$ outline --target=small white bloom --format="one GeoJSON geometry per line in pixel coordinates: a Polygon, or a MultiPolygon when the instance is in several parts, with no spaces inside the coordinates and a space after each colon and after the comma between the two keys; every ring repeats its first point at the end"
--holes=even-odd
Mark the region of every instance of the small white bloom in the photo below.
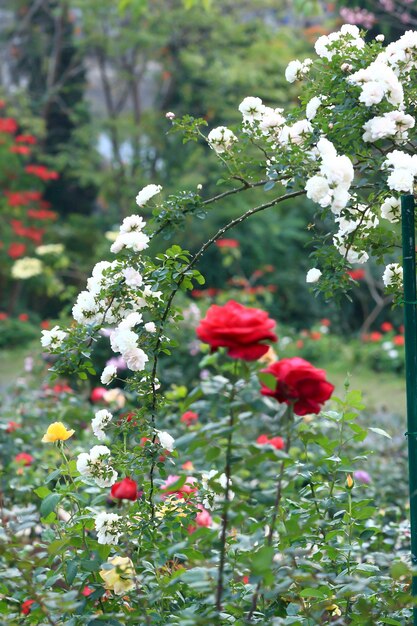
{"type": "Polygon", "coordinates": [[[326,178],[325,177],[316,175],[309,179],[305,185],[305,189],[307,193],[307,197],[315,202],[320,204],[320,206],[325,207],[330,206],[332,198],[332,193],[326,178]]]}
{"type": "Polygon", "coordinates": [[[125,218],[122,223],[120,227],[120,233],[126,233],[134,231],[138,232],[142,231],[146,224],[142,217],[134,214],[125,218]]]}
{"type": "Polygon", "coordinates": [[[97,533],[97,540],[99,544],[117,545],[120,537],[122,533],[121,528],[121,523],[122,517],[117,514],[113,513],[101,512],[95,516],[95,529],[97,533]]]}
{"type": "Polygon", "coordinates": [[[105,409],[95,412],[95,416],[92,421],[92,428],[95,436],[101,441],[105,439],[105,435],[104,428],[108,426],[113,417],[112,413],[111,413],[105,409]]]}
{"type": "Polygon", "coordinates": [[[77,459],[76,466],[79,473],[83,476],[89,478],[93,478],[97,485],[104,488],[112,486],[117,481],[117,472],[109,465],[110,455],[111,454],[108,446],[98,445],[92,448],[89,453],[80,453],[77,459]]]}
{"type": "Polygon", "coordinates": [[[115,365],[110,364],[105,367],[101,375],[100,379],[102,384],[107,385],[111,383],[117,375],[117,369],[115,365]]]}
{"type": "Polygon", "coordinates": [[[25,280],[41,274],[43,270],[43,263],[38,259],[30,257],[23,257],[15,261],[12,267],[11,272],[12,277],[19,280],[25,280]]]}
{"type": "Polygon", "coordinates": [[[48,254],[57,255],[61,254],[64,250],[64,248],[63,244],[44,244],[46,245],[38,246],[35,250],[36,254],[40,256],[46,255],[48,254]]]}
{"type": "Polygon", "coordinates": [[[138,193],[136,197],[136,201],[137,205],[141,207],[145,205],[152,197],[161,192],[163,186],[152,184],[146,186],[138,193]]]}
{"type": "Polygon", "coordinates": [[[120,329],[131,329],[137,325],[142,323],[143,319],[143,315],[138,312],[133,312],[129,314],[128,314],[126,318],[121,321],[118,327],[120,329]]]}
{"type": "Polygon", "coordinates": [[[306,108],[306,116],[307,120],[311,121],[316,115],[318,110],[322,103],[322,97],[320,96],[315,96],[307,103],[306,108]]]}
{"type": "Polygon", "coordinates": [[[315,268],[311,268],[307,273],[306,278],[306,282],[309,283],[313,283],[317,282],[320,278],[322,274],[322,273],[319,269],[315,268]]]}
{"type": "Polygon", "coordinates": [[[378,34],[375,38],[375,40],[379,42],[383,42],[385,40],[385,36],[382,34],[378,34]]]}
{"type": "Polygon", "coordinates": [[[401,214],[400,211],[400,200],[392,196],[385,199],[385,200],[381,206],[381,217],[393,223],[398,222],[400,219],[401,214]]]}
{"type": "Polygon", "coordinates": [[[156,332],[156,326],[154,322],[149,322],[145,323],[144,327],[147,332],[152,333],[156,332]]]}
{"type": "Polygon", "coordinates": [[[403,267],[396,263],[392,263],[387,265],[385,269],[382,277],[384,285],[387,287],[399,282],[402,283],[403,279],[403,267]]]}
{"type": "Polygon", "coordinates": [[[149,359],[145,352],[140,348],[136,347],[123,352],[122,353],[124,359],[126,363],[127,368],[133,371],[141,371],[145,369],[145,365],[149,360],[149,359]]]}
{"type": "Polygon", "coordinates": [[[210,147],[218,153],[223,153],[230,149],[233,143],[237,141],[237,138],[231,130],[223,126],[221,126],[211,130],[207,138],[210,147]]]}
{"type": "Polygon", "coordinates": [[[130,287],[140,287],[143,283],[143,278],[138,271],[131,267],[126,267],[122,272],[125,279],[126,284],[130,287]]]}
{"type": "Polygon", "coordinates": [[[136,252],[140,252],[147,248],[149,241],[149,237],[143,232],[132,231],[130,232],[124,232],[120,234],[110,248],[111,252],[116,254],[124,248],[130,249],[136,252]]]}
{"type": "Polygon", "coordinates": [[[168,433],[164,431],[157,430],[155,431],[158,437],[160,443],[163,448],[168,451],[171,452],[174,450],[175,446],[175,439],[168,433]]]}
{"type": "Polygon", "coordinates": [[[50,331],[46,330],[42,331],[41,343],[42,347],[47,348],[49,347],[56,348],[60,347],[62,343],[67,336],[67,333],[61,330],[60,330],[59,326],[54,326],[50,331]]]}
{"type": "Polygon", "coordinates": [[[110,337],[110,341],[111,347],[114,352],[119,352],[123,353],[133,349],[137,347],[138,336],[134,332],[128,328],[124,328],[119,326],[116,330],[111,333],[110,337]]]}
{"type": "Polygon", "coordinates": [[[238,108],[242,114],[245,121],[253,122],[255,120],[261,120],[265,109],[261,99],[257,97],[246,97],[240,104],[238,108]]]}

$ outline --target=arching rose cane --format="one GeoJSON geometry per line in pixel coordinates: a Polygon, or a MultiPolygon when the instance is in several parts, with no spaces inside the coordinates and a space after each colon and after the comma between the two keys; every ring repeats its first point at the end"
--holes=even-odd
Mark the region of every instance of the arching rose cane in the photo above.
{"type": "Polygon", "coordinates": [[[316,368],[309,362],[299,357],[293,357],[280,360],[261,372],[271,374],[276,380],[275,387],[271,388],[262,382],[261,393],[266,396],[274,397],[280,403],[293,404],[295,414],[302,416],[311,413],[319,413],[323,404],[331,397],[335,386],[326,380],[326,372],[316,368]]]}
{"type": "Polygon", "coordinates": [[[228,355],[233,358],[251,361],[259,359],[269,350],[269,345],[260,342],[268,340],[277,341],[277,336],[272,330],[275,326],[275,321],[270,318],[267,313],[259,309],[246,307],[231,299],[225,306],[214,305],[210,306],[204,319],[202,319],[195,332],[200,340],[210,345],[213,351],[221,347],[227,348],[228,355]]]}

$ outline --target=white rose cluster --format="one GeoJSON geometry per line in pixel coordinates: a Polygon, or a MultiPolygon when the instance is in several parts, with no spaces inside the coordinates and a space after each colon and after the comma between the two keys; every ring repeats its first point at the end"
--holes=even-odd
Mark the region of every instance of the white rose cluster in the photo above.
{"type": "Polygon", "coordinates": [[[389,137],[393,137],[396,144],[408,141],[408,134],[407,130],[415,126],[415,120],[411,115],[405,114],[401,111],[392,111],[372,118],[363,125],[365,132],[362,137],[365,142],[374,142],[389,137]]]}
{"type": "Polygon", "coordinates": [[[356,264],[364,264],[369,258],[368,253],[364,250],[357,246],[357,244],[364,244],[369,231],[378,226],[379,220],[377,216],[373,213],[365,205],[357,205],[357,217],[354,216],[352,211],[349,212],[348,217],[340,216],[335,220],[339,227],[338,231],[333,238],[333,242],[341,255],[345,256],[348,262],[356,264]],[[349,241],[351,233],[355,233],[355,240],[356,246],[349,241]]]}
{"type": "Polygon", "coordinates": [[[38,275],[42,274],[43,268],[43,263],[39,259],[31,257],[24,257],[16,260],[12,267],[11,272],[12,277],[19,280],[26,280],[38,275]]]}
{"type": "Polygon", "coordinates": [[[406,193],[413,193],[414,180],[417,175],[417,155],[411,155],[402,151],[395,150],[387,154],[387,155],[382,168],[392,170],[387,180],[388,187],[393,190],[406,193]]]}
{"type": "Polygon", "coordinates": [[[79,453],[76,464],[77,469],[81,476],[88,478],[92,478],[98,486],[103,488],[112,486],[117,481],[117,472],[109,465],[111,452],[107,446],[98,445],[91,448],[90,453],[79,453]]]}
{"type": "Polygon", "coordinates": [[[391,67],[382,61],[382,59],[377,59],[366,68],[362,68],[347,78],[347,82],[361,87],[361,93],[358,100],[369,107],[380,103],[384,98],[391,104],[395,106],[403,106],[404,94],[402,85],[391,67]]]}
{"type": "Polygon", "coordinates": [[[347,156],[343,155],[338,155],[334,146],[329,140],[323,137],[317,142],[317,152],[321,161],[319,173],[308,180],[305,186],[307,197],[324,207],[330,207],[334,214],[339,215],[342,209],[346,207],[350,199],[349,189],[354,177],[354,173],[353,164],[347,156]]]}
{"type": "Polygon", "coordinates": [[[344,24],[339,31],[319,37],[315,44],[315,51],[319,57],[331,60],[336,53],[336,41],[339,45],[338,47],[341,52],[351,55],[355,50],[362,50],[365,46],[365,40],[360,36],[360,32],[357,26],[349,24],[344,24]]]}

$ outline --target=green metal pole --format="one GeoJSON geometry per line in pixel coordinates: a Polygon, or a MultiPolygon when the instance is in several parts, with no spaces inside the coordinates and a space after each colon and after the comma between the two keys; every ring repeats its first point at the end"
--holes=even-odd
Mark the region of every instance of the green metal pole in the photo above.
{"type": "MultiPolygon", "coordinates": [[[[401,197],[402,221],[403,269],[404,291],[404,310],[406,374],[407,416],[408,457],[409,465],[410,522],[411,528],[411,561],[413,568],[417,568],[417,313],[415,229],[415,204],[413,195],[405,195],[401,197]]],[[[414,575],[412,581],[412,595],[417,597],[417,575],[414,575]]],[[[417,626],[417,606],[413,611],[413,625],[417,626]]]]}

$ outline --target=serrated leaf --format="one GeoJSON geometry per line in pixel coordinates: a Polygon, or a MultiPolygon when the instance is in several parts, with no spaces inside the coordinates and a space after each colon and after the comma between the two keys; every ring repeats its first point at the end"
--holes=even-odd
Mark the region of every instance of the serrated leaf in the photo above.
{"type": "Polygon", "coordinates": [[[61,495],[56,493],[50,493],[42,502],[40,508],[40,512],[42,517],[46,517],[55,510],[56,507],[61,498],[61,495]]]}

